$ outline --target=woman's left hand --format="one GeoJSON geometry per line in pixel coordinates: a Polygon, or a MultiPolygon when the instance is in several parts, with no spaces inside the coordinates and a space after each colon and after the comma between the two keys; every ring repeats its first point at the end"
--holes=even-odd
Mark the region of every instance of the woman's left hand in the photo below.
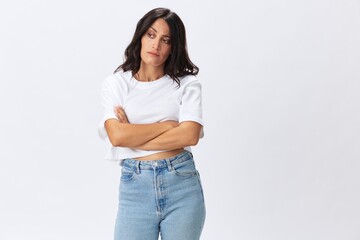
{"type": "Polygon", "coordinates": [[[118,106],[114,108],[115,115],[117,116],[118,120],[122,123],[129,123],[128,119],[125,112],[123,108],[119,106],[118,106]]]}

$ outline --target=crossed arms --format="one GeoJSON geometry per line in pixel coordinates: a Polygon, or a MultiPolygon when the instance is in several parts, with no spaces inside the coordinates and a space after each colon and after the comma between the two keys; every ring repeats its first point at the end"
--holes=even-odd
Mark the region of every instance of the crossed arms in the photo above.
{"type": "Polygon", "coordinates": [[[173,121],[169,121],[147,124],[130,124],[124,111],[121,107],[116,107],[114,111],[118,119],[109,119],[105,121],[105,128],[111,143],[114,146],[134,148],[142,150],[172,150],[196,145],[198,143],[201,129],[202,126],[198,123],[193,121],[186,121],[179,123],[173,121]]]}

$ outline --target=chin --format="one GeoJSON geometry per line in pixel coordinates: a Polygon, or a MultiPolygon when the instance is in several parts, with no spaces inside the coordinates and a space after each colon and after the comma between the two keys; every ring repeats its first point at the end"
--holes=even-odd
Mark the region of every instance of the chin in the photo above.
{"type": "Polygon", "coordinates": [[[144,60],[144,64],[148,66],[156,67],[160,67],[164,65],[165,64],[157,62],[149,61],[145,62],[144,60]]]}

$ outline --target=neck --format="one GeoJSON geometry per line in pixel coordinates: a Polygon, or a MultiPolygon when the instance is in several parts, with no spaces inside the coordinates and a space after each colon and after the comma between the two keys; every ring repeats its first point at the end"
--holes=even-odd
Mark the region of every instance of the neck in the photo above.
{"type": "Polygon", "coordinates": [[[156,80],[164,76],[165,75],[163,66],[159,67],[152,67],[144,66],[144,64],[141,64],[139,71],[135,74],[135,78],[140,81],[144,81],[147,82],[156,80]]]}

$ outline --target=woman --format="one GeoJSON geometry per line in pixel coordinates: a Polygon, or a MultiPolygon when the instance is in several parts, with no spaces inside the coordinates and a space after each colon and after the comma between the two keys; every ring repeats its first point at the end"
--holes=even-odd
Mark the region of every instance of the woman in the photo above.
{"type": "Polygon", "coordinates": [[[115,240],[155,240],[161,235],[162,240],[195,240],[200,238],[205,218],[205,210],[203,193],[198,172],[195,167],[190,147],[196,145],[203,134],[202,130],[201,85],[195,77],[199,70],[190,60],[187,53],[185,27],[178,15],[168,9],[158,8],[150,11],[139,20],[132,41],[126,49],[124,63],[117,68],[114,73],[104,81],[102,92],[102,103],[105,109],[105,114],[100,126],[100,136],[104,139],[110,141],[112,146],[106,158],[120,161],[121,168],[121,176],[118,212],[115,227],[115,240]]]}

